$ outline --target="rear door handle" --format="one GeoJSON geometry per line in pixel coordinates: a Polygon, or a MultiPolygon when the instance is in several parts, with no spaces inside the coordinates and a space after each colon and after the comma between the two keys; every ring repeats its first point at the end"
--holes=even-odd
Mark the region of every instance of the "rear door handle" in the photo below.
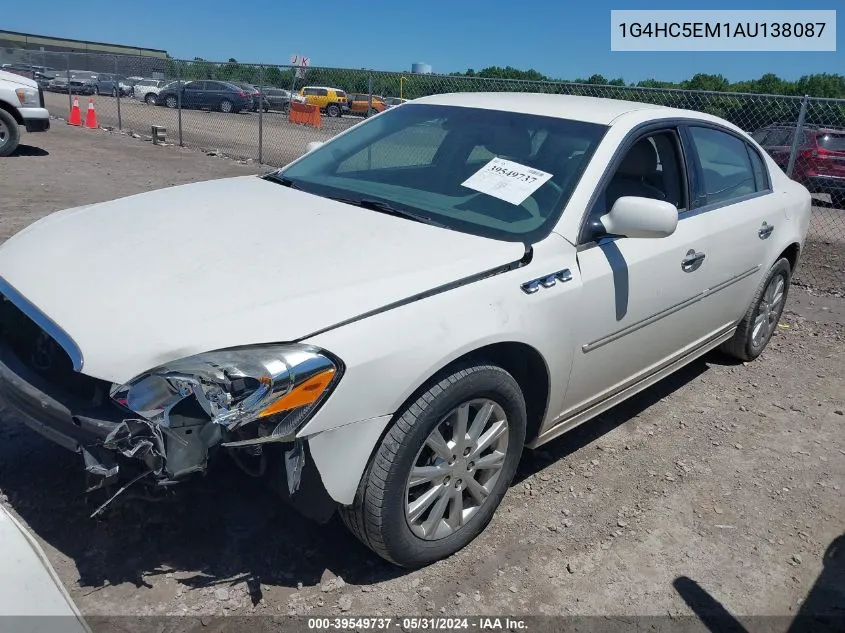
{"type": "Polygon", "coordinates": [[[774,229],[774,225],[770,225],[764,221],[761,228],[758,231],[758,235],[760,239],[766,239],[770,236],[774,229]]]}
{"type": "Polygon", "coordinates": [[[701,265],[706,256],[703,252],[697,252],[693,249],[690,249],[684,258],[681,262],[681,267],[684,272],[692,272],[698,269],[701,265]]]}

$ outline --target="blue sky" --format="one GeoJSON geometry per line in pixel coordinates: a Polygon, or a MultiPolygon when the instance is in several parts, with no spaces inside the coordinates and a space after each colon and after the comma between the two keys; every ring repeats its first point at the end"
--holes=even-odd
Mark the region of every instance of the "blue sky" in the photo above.
{"type": "MultiPolygon", "coordinates": [[[[287,2],[276,0],[142,0],[129,11],[121,0],[40,0],[36,7],[4,13],[2,28],[16,31],[164,49],[176,57],[226,61],[230,56],[244,62],[287,63],[291,52],[309,56],[313,65],[407,71],[413,62],[431,63],[435,72],[449,72],[496,65],[538,70],[550,76],[571,79],[596,74],[633,81],[649,78],[677,81],[699,72],[724,74],[730,81],[754,78],[770,71],[790,80],[814,72],[845,73],[845,40],[838,34],[837,52],[797,53],[637,53],[610,51],[610,9],[684,9],[685,2],[665,0],[527,0],[420,0],[385,3],[329,0],[287,2]]],[[[844,9],[843,0],[748,0],[739,4],[734,0],[707,0],[685,6],[698,9],[844,9]]],[[[845,31],[845,9],[837,17],[844,21],[840,31],[845,31]]]]}

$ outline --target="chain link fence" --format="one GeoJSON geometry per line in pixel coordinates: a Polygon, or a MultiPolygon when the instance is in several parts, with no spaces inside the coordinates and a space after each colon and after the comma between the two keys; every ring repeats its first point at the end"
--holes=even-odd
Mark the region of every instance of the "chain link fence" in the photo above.
{"type": "Polygon", "coordinates": [[[804,97],[601,85],[566,82],[511,80],[475,77],[313,67],[305,69],[289,66],[179,60],[117,55],[0,49],[0,64],[11,64],[15,72],[30,72],[44,88],[46,105],[57,118],[66,118],[74,96],[78,97],[84,115],[90,98],[94,100],[99,125],[151,139],[155,128],[169,142],[243,160],[279,167],[303,154],[309,142],[326,140],[360,121],[363,117],[406,100],[438,93],[492,91],[553,93],[620,99],[695,110],[720,116],[753,135],[788,175],[805,185],[816,197],[810,233],[795,282],[825,293],[845,295],[845,101],[804,97]],[[321,113],[316,122],[295,123],[290,104],[305,100],[318,106],[321,113]]]}

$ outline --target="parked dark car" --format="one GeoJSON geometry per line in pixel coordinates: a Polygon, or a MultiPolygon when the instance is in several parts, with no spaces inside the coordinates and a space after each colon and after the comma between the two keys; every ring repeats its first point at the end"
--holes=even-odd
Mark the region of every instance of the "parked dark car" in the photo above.
{"type": "Polygon", "coordinates": [[[293,96],[290,91],[284,89],[268,86],[258,86],[264,96],[267,108],[284,112],[288,112],[291,100],[305,103],[304,98],[294,92],[293,96]]]}
{"type": "MultiPolygon", "coordinates": [[[[251,95],[237,85],[225,81],[209,80],[197,80],[185,83],[181,88],[181,104],[183,108],[190,108],[216,110],[228,113],[235,113],[245,110],[250,110],[253,102],[251,95]]],[[[179,93],[180,89],[177,82],[161,90],[156,99],[157,105],[162,105],[175,109],[179,103],[179,93]]]]}
{"type": "Polygon", "coordinates": [[[241,88],[246,92],[251,95],[252,100],[251,111],[256,112],[258,111],[260,102],[265,112],[269,110],[269,105],[261,89],[257,86],[247,83],[242,83],[238,82],[234,84],[241,88]]]}
{"type": "MultiPolygon", "coordinates": [[[[812,193],[830,193],[832,204],[839,208],[845,208],[845,128],[839,128],[805,124],[799,141],[793,169],[792,178],[801,183],[812,193]]],[[[772,157],[781,168],[786,172],[797,128],[795,124],[772,124],[754,132],[752,136],[772,157]]]]}
{"type": "Polygon", "coordinates": [[[119,75],[108,73],[92,73],[91,77],[95,85],[95,94],[110,95],[114,97],[120,96],[128,96],[131,89],[129,85],[125,83],[125,78],[119,75]]]}
{"type": "Polygon", "coordinates": [[[72,94],[85,95],[94,95],[96,90],[96,84],[89,78],[83,78],[71,76],[70,82],[65,74],[58,75],[47,84],[46,89],[53,92],[67,93],[69,90],[72,94]]]}

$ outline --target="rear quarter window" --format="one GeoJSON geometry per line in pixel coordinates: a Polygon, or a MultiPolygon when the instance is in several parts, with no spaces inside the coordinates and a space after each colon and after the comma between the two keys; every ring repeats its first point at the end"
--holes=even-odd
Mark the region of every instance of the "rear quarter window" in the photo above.
{"type": "Polygon", "coordinates": [[[818,143],[819,147],[832,151],[838,151],[845,152],[845,134],[825,134],[818,137],[818,143]]]}

